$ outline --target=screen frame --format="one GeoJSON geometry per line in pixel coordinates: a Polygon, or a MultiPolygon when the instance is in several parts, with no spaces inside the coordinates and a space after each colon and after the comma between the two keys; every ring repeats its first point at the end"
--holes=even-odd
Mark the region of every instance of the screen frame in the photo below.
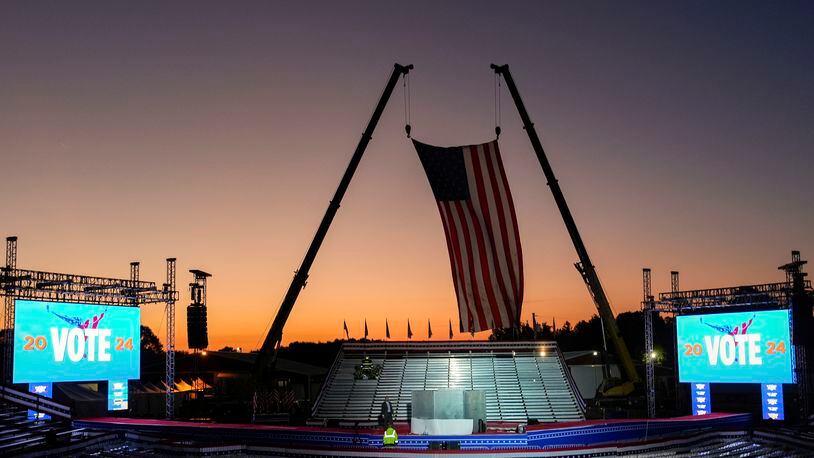
{"type": "MultiPolygon", "coordinates": [[[[12,383],[33,383],[84,382],[103,381],[112,378],[123,380],[139,379],[141,375],[141,307],[118,304],[107,304],[73,301],[57,301],[22,298],[15,298],[13,347],[12,352],[12,383]],[[128,358],[129,364],[126,372],[119,373],[94,370],[88,370],[81,375],[68,371],[49,377],[44,380],[39,379],[19,366],[22,362],[18,358],[22,351],[19,347],[21,343],[20,316],[24,311],[27,304],[34,304],[40,307],[44,304],[59,308],[73,306],[100,307],[106,310],[110,309],[133,310],[137,317],[137,322],[132,329],[136,334],[131,337],[132,353],[128,358]]],[[[110,353],[114,351],[113,344],[111,344],[110,353]]],[[[115,335],[110,337],[115,341],[115,335]]],[[[53,345],[52,341],[48,345],[53,345]]],[[[67,355],[64,360],[68,360],[67,355]]]]}
{"type": "Polygon", "coordinates": [[[757,308],[748,306],[728,305],[712,310],[700,310],[690,313],[676,314],[674,324],[674,330],[676,358],[675,362],[676,368],[676,378],[679,383],[700,383],[733,384],[737,385],[770,383],[785,384],[797,383],[795,370],[796,364],[793,337],[793,316],[792,309],[788,307],[763,307],[757,308]],[[788,341],[786,352],[789,363],[789,373],[782,378],[763,380],[752,379],[748,380],[722,380],[712,376],[705,379],[698,379],[694,377],[690,379],[683,375],[681,349],[682,339],[679,333],[679,320],[695,317],[733,314],[775,312],[782,311],[787,314],[787,331],[788,341]]]}

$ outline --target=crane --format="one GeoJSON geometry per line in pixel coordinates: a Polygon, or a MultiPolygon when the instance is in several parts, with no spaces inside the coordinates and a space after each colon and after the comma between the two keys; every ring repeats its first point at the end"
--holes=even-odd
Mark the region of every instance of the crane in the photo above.
{"type": "Polygon", "coordinates": [[[266,372],[272,369],[276,361],[277,352],[282,341],[283,329],[301,290],[305,287],[311,267],[334,218],[340,206],[341,202],[382,114],[399,78],[409,73],[413,66],[409,65],[404,66],[396,63],[365,130],[356,148],[340,182],[298,270],[297,270],[280,306],[270,329],[266,335],[264,341],[255,361],[254,372],[255,390],[259,386],[266,372]]]}
{"type": "Polygon", "coordinates": [[[522,122],[542,169],[576,251],[579,259],[575,265],[587,287],[601,318],[623,368],[626,380],[621,383],[606,378],[599,390],[603,396],[628,396],[641,381],[615,319],[611,306],[572,215],[558,181],[548,160],[539,138],[519,93],[508,66],[491,64],[491,68],[504,79],[519,113],[522,122]]]}
{"type": "MultiPolygon", "coordinates": [[[[295,274],[255,360],[253,377],[256,391],[268,371],[273,368],[281,341],[285,324],[301,291],[306,284],[311,266],[337,212],[346,191],[399,78],[409,73],[414,66],[395,64],[392,72],[363,134],[300,266],[295,274]]],[[[601,316],[608,329],[608,333],[622,363],[627,379],[623,384],[606,383],[601,392],[605,395],[625,395],[630,393],[639,380],[633,363],[615,320],[609,302],[585,247],[558,183],[523,103],[507,65],[499,66],[492,64],[492,68],[505,79],[548,182],[580,260],[576,266],[585,282],[601,316]]]]}

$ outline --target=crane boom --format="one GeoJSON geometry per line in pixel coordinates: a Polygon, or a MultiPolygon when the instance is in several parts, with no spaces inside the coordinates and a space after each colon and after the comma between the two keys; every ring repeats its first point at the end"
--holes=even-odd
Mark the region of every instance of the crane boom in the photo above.
{"type": "Polygon", "coordinates": [[[298,270],[295,274],[260,350],[255,362],[254,375],[256,382],[262,375],[263,371],[274,364],[278,348],[281,342],[283,329],[301,290],[305,287],[312,264],[332,222],[339,208],[343,197],[355,172],[395,86],[401,76],[406,74],[414,67],[411,65],[403,66],[399,64],[395,64],[384,90],[340,182],[298,270]]]}
{"type": "Polygon", "coordinates": [[[605,324],[608,334],[622,364],[628,382],[636,383],[640,381],[637,371],[615,320],[611,306],[592,263],[561,189],[543,149],[542,145],[526,109],[507,65],[498,66],[492,63],[491,68],[499,75],[503,77],[518,110],[520,117],[542,168],[548,184],[579,258],[579,262],[576,266],[582,277],[589,291],[601,317],[605,324]]]}

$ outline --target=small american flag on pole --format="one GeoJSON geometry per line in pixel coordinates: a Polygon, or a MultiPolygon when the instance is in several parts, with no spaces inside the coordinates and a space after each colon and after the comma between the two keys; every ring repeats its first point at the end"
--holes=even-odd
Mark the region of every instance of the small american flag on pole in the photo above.
{"type": "Polygon", "coordinates": [[[459,308],[459,326],[461,332],[475,332],[489,329],[513,327],[518,323],[523,299],[523,268],[518,226],[512,198],[496,140],[485,144],[454,147],[436,147],[413,140],[414,144],[431,186],[442,220],[448,248],[454,285],[459,308]]]}

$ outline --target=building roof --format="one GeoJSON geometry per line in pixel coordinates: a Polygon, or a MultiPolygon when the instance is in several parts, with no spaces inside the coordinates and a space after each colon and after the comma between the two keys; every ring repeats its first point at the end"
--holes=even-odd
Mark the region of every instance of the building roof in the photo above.
{"type": "MultiPolygon", "coordinates": [[[[222,362],[231,362],[235,364],[231,366],[233,369],[246,370],[250,370],[254,363],[257,357],[257,352],[246,353],[242,352],[232,352],[210,351],[205,358],[209,359],[206,366],[213,367],[217,366],[222,362]],[[212,360],[220,360],[215,362],[212,360]]],[[[278,357],[275,368],[279,371],[314,377],[323,376],[329,372],[327,368],[313,365],[306,363],[278,357]]]]}

